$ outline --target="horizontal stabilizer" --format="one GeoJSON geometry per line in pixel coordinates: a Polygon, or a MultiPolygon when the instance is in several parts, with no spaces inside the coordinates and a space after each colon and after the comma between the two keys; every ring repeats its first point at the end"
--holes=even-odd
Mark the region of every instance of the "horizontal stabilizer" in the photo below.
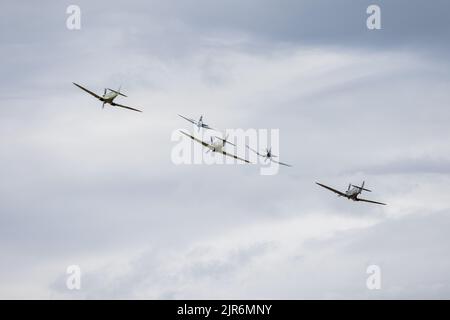
{"type": "Polygon", "coordinates": [[[352,186],[361,190],[362,190],[369,192],[373,192],[371,190],[367,189],[364,188],[359,186],[353,185],[352,186]]]}
{"type": "Polygon", "coordinates": [[[115,93],[124,97],[128,97],[127,96],[123,94],[118,91],[108,88],[107,89],[115,93]]]}

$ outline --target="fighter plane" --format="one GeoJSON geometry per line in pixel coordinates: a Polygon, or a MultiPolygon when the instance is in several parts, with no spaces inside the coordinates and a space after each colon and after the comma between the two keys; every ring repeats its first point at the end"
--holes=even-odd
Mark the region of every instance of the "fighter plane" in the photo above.
{"type": "Polygon", "coordinates": [[[359,198],[358,197],[362,192],[363,191],[371,192],[371,190],[365,189],[364,186],[365,182],[363,180],[362,186],[351,185],[350,183],[346,192],[342,192],[320,183],[316,182],[316,184],[333,192],[350,200],[356,201],[360,201],[377,204],[383,205],[387,205],[385,203],[359,198]]]}
{"type": "Polygon", "coordinates": [[[253,149],[247,145],[246,146],[247,148],[254,152],[259,156],[263,157],[265,162],[269,161],[280,164],[285,166],[292,167],[292,165],[274,160],[273,158],[277,158],[279,156],[272,154],[271,147],[270,148],[266,148],[264,153],[260,153],[256,150],[253,149]]]}
{"type": "Polygon", "coordinates": [[[180,117],[190,122],[196,126],[197,126],[199,132],[201,128],[203,128],[212,130],[216,130],[205,123],[203,121],[203,115],[201,115],[198,121],[190,118],[185,117],[179,114],[178,114],[180,117]]]}
{"type": "Polygon", "coordinates": [[[210,143],[208,143],[197,138],[180,130],[180,132],[195,141],[203,145],[204,147],[208,148],[207,153],[210,151],[220,153],[227,156],[246,162],[246,163],[250,163],[248,160],[244,159],[232,154],[228,153],[222,149],[225,147],[226,143],[235,145],[225,139],[220,138],[216,137],[218,140],[214,141],[213,137],[210,137],[210,143]]]}
{"type": "Polygon", "coordinates": [[[120,87],[117,91],[112,89],[106,88],[105,87],[104,92],[102,96],[100,96],[89,90],[76,83],[73,83],[74,85],[98,99],[102,102],[103,102],[102,107],[103,109],[105,105],[106,104],[110,104],[111,106],[115,106],[139,112],[143,112],[142,111],[134,108],[119,104],[115,103],[114,100],[118,95],[125,97],[127,97],[127,96],[120,92],[120,87]]]}

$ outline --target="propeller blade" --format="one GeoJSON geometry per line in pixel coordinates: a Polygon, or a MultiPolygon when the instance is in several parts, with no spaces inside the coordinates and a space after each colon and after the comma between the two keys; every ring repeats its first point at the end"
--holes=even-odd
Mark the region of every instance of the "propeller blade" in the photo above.
{"type": "Polygon", "coordinates": [[[230,142],[226,141],[228,140],[229,134],[227,134],[223,140],[223,146],[227,145],[225,144],[230,142]]]}

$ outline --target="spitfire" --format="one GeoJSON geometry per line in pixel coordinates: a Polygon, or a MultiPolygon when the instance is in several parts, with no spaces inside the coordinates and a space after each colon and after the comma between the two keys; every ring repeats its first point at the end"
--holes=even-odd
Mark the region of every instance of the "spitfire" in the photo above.
{"type": "Polygon", "coordinates": [[[385,203],[370,200],[364,199],[358,197],[362,192],[363,191],[372,192],[371,190],[364,188],[365,183],[364,180],[361,186],[352,185],[354,184],[349,184],[347,190],[344,192],[339,191],[335,189],[320,183],[316,182],[316,184],[331,191],[335,193],[340,197],[345,197],[350,200],[366,202],[375,204],[386,205],[385,203]]]}
{"type": "Polygon", "coordinates": [[[235,159],[243,161],[247,163],[251,163],[247,160],[239,157],[235,155],[229,153],[224,150],[224,148],[227,143],[233,145],[232,143],[227,141],[227,137],[224,139],[217,137],[216,136],[216,140],[212,137],[210,137],[210,141],[209,143],[201,140],[191,135],[184,132],[185,131],[180,131],[181,133],[195,141],[201,144],[205,147],[207,148],[207,153],[211,151],[213,152],[220,153],[227,156],[231,157],[235,159]]]}
{"type": "Polygon", "coordinates": [[[266,148],[264,153],[261,153],[256,150],[253,149],[247,145],[246,146],[247,148],[252,151],[255,152],[258,156],[263,157],[265,162],[269,161],[282,165],[289,167],[292,167],[292,165],[274,160],[274,158],[278,158],[278,156],[273,154],[272,151],[272,147],[266,148]]]}
{"type": "Polygon", "coordinates": [[[114,101],[115,98],[120,95],[120,96],[127,97],[127,96],[120,92],[120,87],[117,91],[109,88],[105,88],[102,96],[100,96],[76,83],[72,83],[77,87],[93,96],[102,102],[102,108],[104,108],[105,104],[110,104],[108,105],[124,108],[135,111],[139,112],[143,112],[142,111],[134,108],[116,103],[114,101]]]}
{"type": "Polygon", "coordinates": [[[203,115],[201,115],[198,121],[194,120],[195,119],[188,118],[178,114],[178,116],[190,122],[196,126],[197,126],[199,132],[201,128],[202,129],[205,129],[216,130],[214,129],[205,123],[204,123],[203,119],[203,115]]]}

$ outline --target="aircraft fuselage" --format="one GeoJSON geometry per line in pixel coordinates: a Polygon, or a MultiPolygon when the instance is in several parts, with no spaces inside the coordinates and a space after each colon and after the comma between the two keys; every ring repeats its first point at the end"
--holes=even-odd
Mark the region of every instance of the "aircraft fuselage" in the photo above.
{"type": "Polygon", "coordinates": [[[347,198],[353,200],[353,201],[357,201],[357,198],[360,193],[361,193],[361,189],[357,188],[352,188],[345,193],[347,198]]]}
{"type": "Polygon", "coordinates": [[[103,95],[102,100],[103,102],[111,104],[113,101],[118,95],[117,93],[113,92],[107,92],[107,93],[103,95]]]}
{"type": "Polygon", "coordinates": [[[221,153],[223,150],[223,145],[221,144],[214,144],[210,147],[213,152],[217,152],[221,153]]]}

